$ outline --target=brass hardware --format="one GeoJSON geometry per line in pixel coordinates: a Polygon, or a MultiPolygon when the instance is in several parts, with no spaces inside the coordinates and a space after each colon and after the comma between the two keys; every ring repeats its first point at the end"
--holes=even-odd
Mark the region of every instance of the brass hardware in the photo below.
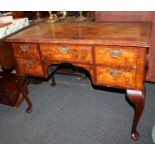
{"type": "Polygon", "coordinates": [[[121,70],[109,69],[110,74],[115,77],[119,76],[122,72],[121,70]]]}
{"type": "Polygon", "coordinates": [[[64,54],[68,54],[69,52],[69,48],[65,47],[60,47],[62,48],[59,48],[60,53],[64,54]]]}
{"type": "Polygon", "coordinates": [[[29,47],[25,45],[21,45],[20,47],[21,51],[26,52],[29,50],[29,47]]]}
{"type": "Polygon", "coordinates": [[[122,55],[122,52],[119,50],[114,50],[110,49],[109,52],[109,54],[113,57],[118,57],[122,55]]]}
{"type": "Polygon", "coordinates": [[[30,68],[32,65],[32,60],[25,60],[24,62],[27,68],[28,66],[30,68]]]}

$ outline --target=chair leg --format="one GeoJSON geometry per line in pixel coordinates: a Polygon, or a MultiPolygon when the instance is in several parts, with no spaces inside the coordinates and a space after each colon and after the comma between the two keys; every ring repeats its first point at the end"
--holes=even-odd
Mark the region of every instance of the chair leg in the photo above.
{"type": "Polygon", "coordinates": [[[17,84],[19,90],[27,102],[28,106],[28,108],[26,110],[27,113],[31,113],[32,111],[32,105],[31,101],[28,96],[27,93],[27,92],[24,88],[24,87],[19,84],[17,84]]]}
{"type": "Polygon", "coordinates": [[[21,105],[22,101],[24,98],[21,92],[20,93],[18,99],[16,103],[15,108],[16,109],[21,105]]]}

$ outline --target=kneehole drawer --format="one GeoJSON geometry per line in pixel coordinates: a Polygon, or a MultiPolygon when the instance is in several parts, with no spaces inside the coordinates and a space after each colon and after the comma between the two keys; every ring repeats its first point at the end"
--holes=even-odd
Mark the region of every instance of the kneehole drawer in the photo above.
{"type": "Polygon", "coordinates": [[[67,45],[56,45],[46,44],[42,44],[44,45],[40,45],[41,53],[44,58],[48,60],[52,60],[64,62],[71,62],[71,61],[87,63],[92,63],[92,48],[90,47],[81,46],[67,45]]]}

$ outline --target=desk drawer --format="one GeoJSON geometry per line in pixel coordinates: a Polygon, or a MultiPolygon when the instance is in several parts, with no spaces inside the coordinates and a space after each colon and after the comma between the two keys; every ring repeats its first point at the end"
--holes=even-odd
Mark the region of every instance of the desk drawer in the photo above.
{"type": "Polygon", "coordinates": [[[88,63],[92,63],[92,48],[90,47],[81,46],[67,45],[56,45],[46,44],[42,44],[44,45],[40,45],[41,51],[42,56],[46,59],[48,60],[52,60],[64,62],[74,62],[72,61],[79,62],[88,63]]]}
{"type": "Polygon", "coordinates": [[[36,76],[40,76],[41,78],[44,74],[42,66],[40,62],[41,61],[39,61],[36,59],[16,59],[16,65],[17,69],[20,74],[26,74],[36,76]]]}
{"type": "Polygon", "coordinates": [[[132,67],[134,68],[136,67],[137,55],[138,49],[133,47],[122,47],[116,46],[106,47],[102,46],[104,47],[96,47],[95,50],[96,60],[96,64],[102,64],[110,66],[128,67],[132,67]]]}
{"type": "Polygon", "coordinates": [[[40,59],[40,57],[37,45],[36,44],[32,44],[28,43],[30,44],[22,43],[18,44],[14,43],[15,44],[12,44],[14,55],[16,58],[31,58],[40,59]]]}
{"type": "Polygon", "coordinates": [[[134,70],[125,70],[113,68],[103,67],[98,67],[100,66],[96,67],[97,79],[97,84],[99,84],[107,86],[112,86],[130,88],[134,88],[135,86],[136,71],[134,70]]]}

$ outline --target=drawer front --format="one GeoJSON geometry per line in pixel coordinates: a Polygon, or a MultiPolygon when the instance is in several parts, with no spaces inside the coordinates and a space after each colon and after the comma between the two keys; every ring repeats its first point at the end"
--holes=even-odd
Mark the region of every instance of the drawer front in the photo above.
{"type": "Polygon", "coordinates": [[[125,70],[113,68],[103,67],[96,67],[97,80],[97,84],[105,85],[106,86],[110,86],[130,88],[135,88],[135,81],[136,71],[134,70],[125,70]]]}
{"type": "Polygon", "coordinates": [[[120,48],[122,47],[111,46],[113,47],[96,47],[95,50],[96,60],[96,64],[101,64],[113,66],[128,67],[136,68],[137,53],[138,49],[133,47],[126,47],[120,48]]]}
{"type": "Polygon", "coordinates": [[[14,43],[15,44],[12,44],[14,55],[16,58],[24,58],[22,59],[27,58],[29,58],[40,59],[40,57],[37,45],[35,44],[27,44],[23,43],[22,45],[22,43],[18,44],[14,43]]]}
{"type": "Polygon", "coordinates": [[[79,46],[67,45],[58,45],[42,44],[44,45],[40,45],[41,51],[42,56],[46,59],[48,60],[52,60],[64,62],[74,62],[72,61],[79,62],[88,63],[92,63],[92,48],[90,47],[79,46]]]}
{"type": "Polygon", "coordinates": [[[40,62],[41,61],[39,61],[36,59],[16,59],[16,65],[17,69],[20,74],[26,74],[30,75],[43,77],[44,74],[42,66],[40,62]]]}

